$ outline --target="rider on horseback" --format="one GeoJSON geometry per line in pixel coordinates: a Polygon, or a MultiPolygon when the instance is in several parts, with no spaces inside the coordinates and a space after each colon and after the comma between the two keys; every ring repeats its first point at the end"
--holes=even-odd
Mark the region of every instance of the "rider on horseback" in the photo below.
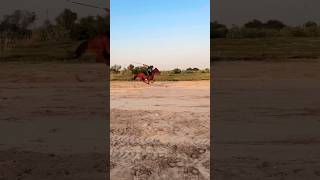
{"type": "Polygon", "coordinates": [[[145,75],[150,76],[153,70],[153,66],[151,64],[150,66],[145,64],[142,65],[147,68],[146,69],[147,74],[145,75]]]}

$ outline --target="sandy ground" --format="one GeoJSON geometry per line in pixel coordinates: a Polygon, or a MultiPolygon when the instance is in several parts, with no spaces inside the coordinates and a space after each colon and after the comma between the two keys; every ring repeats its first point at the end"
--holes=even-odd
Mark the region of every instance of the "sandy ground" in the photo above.
{"type": "Polygon", "coordinates": [[[209,138],[210,130],[209,126],[210,108],[210,81],[197,81],[195,82],[155,82],[150,86],[140,82],[111,82],[111,122],[110,126],[111,130],[111,179],[123,180],[140,179],[168,179],[172,180],[179,179],[209,179],[210,169],[210,142],[209,138]]]}
{"type": "MultiPolygon", "coordinates": [[[[214,179],[232,180],[277,179],[297,180],[304,179],[311,180],[320,178],[320,101],[318,97],[320,90],[320,62],[221,62],[216,64],[213,80],[214,103],[212,138],[214,145],[212,170],[214,179]]],[[[6,63],[0,65],[0,179],[79,179],[104,179],[106,110],[102,107],[106,104],[105,99],[104,67],[96,64],[40,64],[6,63]]],[[[138,82],[112,82],[111,93],[111,176],[118,179],[208,179],[209,175],[209,81],[205,82],[157,82],[151,86],[138,82]]]]}
{"type": "Polygon", "coordinates": [[[106,86],[105,79],[106,75],[104,66],[100,64],[74,64],[50,63],[36,64],[14,63],[0,63],[0,138],[0,180],[32,180],[39,179],[54,180],[58,179],[69,180],[86,180],[88,179],[99,180],[105,179],[106,161],[106,107],[107,109],[105,92],[106,86]]]}
{"type": "Polygon", "coordinates": [[[215,69],[213,85],[214,101],[213,119],[212,140],[214,146],[213,157],[213,179],[220,180],[256,180],[260,179],[281,180],[299,180],[303,179],[310,180],[320,179],[320,100],[319,96],[320,88],[320,62],[256,62],[220,62],[215,64],[215,69]]]}

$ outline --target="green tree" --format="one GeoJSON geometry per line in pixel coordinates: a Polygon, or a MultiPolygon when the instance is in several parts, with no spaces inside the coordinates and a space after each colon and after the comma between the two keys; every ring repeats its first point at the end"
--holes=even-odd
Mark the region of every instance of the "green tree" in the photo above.
{"type": "Polygon", "coordinates": [[[227,36],[227,38],[242,38],[241,28],[237,27],[239,26],[233,25],[232,26],[229,30],[227,36]]]}
{"type": "Polygon", "coordinates": [[[304,24],[303,26],[307,28],[313,28],[318,26],[316,22],[313,21],[309,21],[305,23],[304,24]]]}
{"type": "Polygon", "coordinates": [[[256,19],[253,19],[253,20],[246,23],[244,25],[245,28],[255,28],[260,29],[264,27],[264,23],[263,23],[260,21],[256,19]]]}
{"type": "Polygon", "coordinates": [[[29,28],[30,25],[34,23],[36,19],[36,15],[34,12],[18,10],[15,10],[12,14],[9,15],[5,15],[1,24],[6,25],[8,29],[9,28],[15,27],[17,29],[25,29],[29,28]]]}
{"type": "Polygon", "coordinates": [[[71,30],[75,24],[76,21],[78,16],[77,17],[77,13],[74,12],[69,9],[65,9],[61,14],[57,16],[55,20],[58,26],[60,26],[68,30],[71,30]]]}
{"type": "Polygon", "coordinates": [[[114,65],[110,67],[110,71],[113,73],[118,74],[116,73],[120,73],[121,67],[120,65],[114,65]]]}
{"type": "Polygon", "coordinates": [[[182,72],[181,69],[177,68],[176,68],[171,71],[175,74],[180,74],[182,72]]]}
{"type": "Polygon", "coordinates": [[[264,24],[265,28],[271,29],[275,29],[279,30],[285,28],[286,26],[285,24],[278,20],[269,20],[264,24]]]}
{"type": "Polygon", "coordinates": [[[86,16],[88,17],[81,18],[79,23],[77,23],[74,27],[71,32],[71,37],[72,39],[81,40],[85,40],[89,38],[98,34],[98,20],[93,16],[86,16]]]}
{"type": "Polygon", "coordinates": [[[211,38],[224,38],[226,37],[228,32],[228,28],[224,25],[219,23],[216,21],[212,23],[211,22],[210,32],[211,30],[210,34],[211,38]]]}
{"type": "Polygon", "coordinates": [[[134,69],[134,65],[131,64],[126,68],[131,71],[132,70],[134,69]]]}

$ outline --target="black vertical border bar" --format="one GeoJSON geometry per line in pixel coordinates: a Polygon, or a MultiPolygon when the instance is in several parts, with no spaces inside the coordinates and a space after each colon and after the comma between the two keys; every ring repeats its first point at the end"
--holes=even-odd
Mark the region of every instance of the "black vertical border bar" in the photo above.
{"type": "Polygon", "coordinates": [[[110,67],[108,64],[106,67],[106,103],[105,107],[106,109],[106,119],[105,123],[106,131],[105,130],[106,134],[105,135],[106,139],[105,143],[106,147],[106,166],[105,164],[106,170],[106,179],[109,180],[110,178],[110,67]]]}
{"type": "MultiPolygon", "coordinates": [[[[111,39],[110,30],[111,23],[110,20],[111,15],[111,11],[109,11],[109,16],[107,12],[106,14],[107,22],[109,22],[110,23],[106,23],[108,31],[109,39],[109,50],[110,54],[109,57],[109,61],[106,66],[106,107],[105,105],[106,111],[106,133],[105,137],[106,137],[106,178],[108,180],[110,179],[110,63],[111,59],[110,44],[111,46],[110,39],[111,39]]],[[[109,6],[109,10],[111,9],[110,4],[110,0],[106,0],[107,9],[109,6]]]]}
{"type": "Polygon", "coordinates": [[[213,9],[214,1],[215,0],[210,0],[210,22],[210,38],[209,36],[210,46],[209,52],[210,60],[210,131],[209,129],[210,133],[210,179],[214,179],[214,143],[213,139],[214,139],[213,135],[214,127],[214,89],[214,63],[211,57],[211,22],[212,22],[214,7],[213,9]]]}

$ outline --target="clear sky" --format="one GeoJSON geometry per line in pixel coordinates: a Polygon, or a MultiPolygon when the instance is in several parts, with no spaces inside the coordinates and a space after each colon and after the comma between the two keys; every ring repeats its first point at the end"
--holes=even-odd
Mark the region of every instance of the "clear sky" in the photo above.
{"type": "Polygon", "coordinates": [[[153,65],[161,69],[185,68],[192,67],[205,68],[209,67],[210,63],[210,0],[119,0],[110,0],[111,20],[111,65],[118,64],[126,68],[129,64],[140,65],[137,63],[143,63],[153,65]]]}

